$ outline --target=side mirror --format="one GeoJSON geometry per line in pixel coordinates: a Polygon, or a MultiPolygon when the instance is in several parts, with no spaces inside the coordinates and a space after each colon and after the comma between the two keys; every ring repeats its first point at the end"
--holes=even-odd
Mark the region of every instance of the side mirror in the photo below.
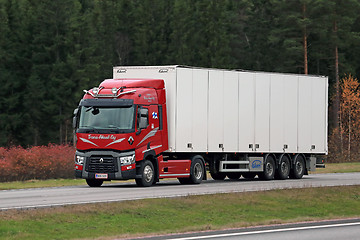
{"type": "Polygon", "coordinates": [[[73,121],[72,125],[75,130],[77,124],[77,120],[78,108],[74,109],[74,113],[73,111],[74,114],[73,121]]]}
{"type": "Polygon", "coordinates": [[[145,129],[146,128],[148,124],[147,123],[147,118],[145,117],[140,117],[139,128],[141,129],[145,129]]]}
{"type": "Polygon", "coordinates": [[[148,125],[148,109],[144,108],[141,108],[140,111],[139,127],[141,129],[145,129],[148,125]]]}
{"type": "Polygon", "coordinates": [[[138,111],[138,132],[137,130],[136,135],[139,135],[141,133],[141,129],[145,129],[148,125],[148,109],[146,108],[139,108],[138,111]]]}

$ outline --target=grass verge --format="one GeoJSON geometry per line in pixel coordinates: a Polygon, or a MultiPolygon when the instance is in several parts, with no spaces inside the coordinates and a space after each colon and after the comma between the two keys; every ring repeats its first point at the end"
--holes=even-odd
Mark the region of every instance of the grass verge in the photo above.
{"type": "Polygon", "coordinates": [[[347,186],[343,187],[317,188],[278,190],[259,192],[254,192],[192,196],[169,199],[151,199],[113,203],[94,204],[30,210],[12,210],[0,212],[0,239],[62,239],[97,238],[106,239],[153,234],[175,233],[189,231],[210,230],[258,225],[284,223],[315,220],[354,217],[360,217],[360,186],[347,186]]]}
{"type": "MultiPolygon", "coordinates": [[[[83,179],[51,179],[47,180],[32,180],[22,181],[6,182],[0,183],[0,190],[20,189],[33,188],[54,187],[74,186],[83,185],[87,185],[85,180],[83,179]]],[[[113,181],[109,182],[105,182],[104,184],[112,183],[127,182],[125,181],[113,181]]],[[[126,180],[129,182],[135,180],[126,180]]]]}
{"type": "Polygon", "coordinates": [[[356,162],[352,163],[327,163],[325,168],[319,168],[314,172],[312,172],[316,174],[319,173],[345,173],[356,172],[360,172],[360,162],[356,162]]]}
{"type": "Polygon", "coordinates": [[[0,190],[20,189],[31,188],[52,187],[72,186],[79,185],[86,185],[86,184],[85,180],[81,179],[51,179],[49,180],[30,180],[24,181],[4,182],[0,183],[0,190]]]}

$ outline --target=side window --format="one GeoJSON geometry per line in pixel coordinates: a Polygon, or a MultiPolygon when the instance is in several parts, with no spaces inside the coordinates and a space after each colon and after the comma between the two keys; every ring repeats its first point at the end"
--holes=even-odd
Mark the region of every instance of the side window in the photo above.
{"type": "Polygon", "coordinates": [[[149,126],[148,113],[148,109],[143,107],[138,107],[138,113],[137,120],[138,118],[137,124],[137,128],[139,129],[143,129],[147,128],[148,124],[149,126]]]}

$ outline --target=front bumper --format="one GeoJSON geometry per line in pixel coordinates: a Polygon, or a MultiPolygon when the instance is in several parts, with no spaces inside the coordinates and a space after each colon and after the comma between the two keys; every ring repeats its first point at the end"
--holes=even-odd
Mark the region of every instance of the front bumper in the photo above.
{"type": "Polygon", "coordinates": [[[121,180],[134,179],[136,175],[136,169],[135,164],[127,165],[121,165],[120,161],[120,157],[123,157],[136,154],[134,151],[123,152],[121,153],[113,151],[96,151],[82,152],[76,151],[76,156],[83,156],[84,158],[83,166],[82,170],[75,169],[75,177],[78,178],[91,179],[95,179],[95,174],[107,174],[107,178],[102,180],[121,180]]]}

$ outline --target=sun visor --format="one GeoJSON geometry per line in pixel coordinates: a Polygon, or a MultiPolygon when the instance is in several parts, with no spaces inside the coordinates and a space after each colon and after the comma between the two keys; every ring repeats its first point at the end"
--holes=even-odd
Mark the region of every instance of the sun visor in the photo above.
{"type": "Polygon", "coordinates": [[[82,100],[81,100],[79,105],[81,106],[88,107],[130,107],[134,104],[134,100],[132,99],[84,99],[82,100]]]}

